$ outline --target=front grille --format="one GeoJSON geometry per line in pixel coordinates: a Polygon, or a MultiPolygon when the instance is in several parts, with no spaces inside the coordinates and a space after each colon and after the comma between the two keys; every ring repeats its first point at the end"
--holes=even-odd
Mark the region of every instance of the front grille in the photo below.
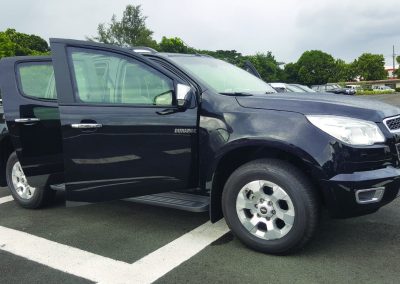
{"type": "Polygon", "coordinates": [[[400,129],[400,116],[395,116],[397,117],[393,117],[385,119],[384,122],[386,126],[389,130],[389,131],[394,132],[398,132],[400,129]]]}

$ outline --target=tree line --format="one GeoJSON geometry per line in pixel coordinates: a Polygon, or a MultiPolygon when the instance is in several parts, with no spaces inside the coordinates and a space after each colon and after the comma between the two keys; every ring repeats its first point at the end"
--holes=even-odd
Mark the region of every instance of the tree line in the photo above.
{"type": "MultiPolygon", "coordinates": [[[[197,53],[210,55],[241,67],[248,61],[252,63],[261,75],[262,79],[268,82],[276,82],[299,83],[307,85],[322,84],[330,82],[340,82],[351,81],[357,78],[364,80],[378,80],[387,78],[384,56],[379,54],[364,53],[352,62],[348,63],[340,59],[336,59],[331,55],[319,50],[305,51],[296,62],[286,64],[283,66],[270,51],[258,53],[254,55],[245,55],[235,50],[218,50],[214,51],[197,49],[189,46],[180,38],[176,37],[168,38],[163,36],[160,43],[153,39],[153,31],[146,26],[146,17],[143,13],[140,5],[128,5],[119,20],[114,14],[109,23],[100,23],[97,28],[97,35],[86,39],[125,47],[136,46],[147,46],[161,52],[180,53],[197,53]]],[[[0,57],[26,55],[38,55],[47,54],[51,51],[46,41],[38,36],[20,33],[13,29],[8,29],[0,34],[0,57]]],[[[400,79],[400,73],[397,69],[397,74],[400,79]]],[[[400,64],[400,56],[396,59],[400,64]]]]}

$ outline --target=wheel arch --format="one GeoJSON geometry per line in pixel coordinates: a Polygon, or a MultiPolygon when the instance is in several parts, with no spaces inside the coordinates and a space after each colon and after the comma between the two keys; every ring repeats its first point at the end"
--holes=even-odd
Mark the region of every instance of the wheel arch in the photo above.
{"type": "MultiPolygon", "coordinates": [[[[227,180],[234,170],[246,163],[255,160],[263,158],[273,158],[287,161],[295,166],[308,177],[315,187],[320,188],[319,180],[323,174],[321,166],[307,153],[301,149],[292,145],[283,142],[271,141],[254,141],[235,147],[229,147],[219,155],[215,160],[207,175],[207,189],[210,190],[210,221],[215,222],[223,217],[221,202],[223,188],[227,180]]],[[[318,190],[319,197],[323,200],[322,191],[318,190]]]]}
{"type": "Polygon", "coordinates": [[[0,177],[0,186],[7,186],[6,173],[6,167],[9,156],[14,152],[14,147],[11,141],[11,139],[9,135],[7,135],[1,134],[0,143],[0,170],[1,168],[0,177]]]}

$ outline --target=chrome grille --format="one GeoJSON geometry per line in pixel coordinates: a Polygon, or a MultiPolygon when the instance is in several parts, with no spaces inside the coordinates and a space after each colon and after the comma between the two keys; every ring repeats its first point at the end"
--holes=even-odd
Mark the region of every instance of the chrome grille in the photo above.
{"type": "Polygon", "coordinates": [[[398,116],[394,117],[386,118],[384,121],[384,123],[391,133],[392,132],[400,132],[400,116],[398,116]]]}

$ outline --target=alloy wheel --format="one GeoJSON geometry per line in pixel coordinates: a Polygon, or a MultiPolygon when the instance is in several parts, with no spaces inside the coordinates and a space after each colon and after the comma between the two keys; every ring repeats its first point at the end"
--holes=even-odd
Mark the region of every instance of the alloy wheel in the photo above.
{"type": "Polygon", "coordinates": [[[19,197],[23,199],[28,200],[32,198],[35,192],[36,188],[32,187],[28,184],[27,179],[25,175],[19,162],[16,162],[13,167],[12,170],[12,182],[15,190],[19,197]]]}
{"type": "Polygon", "coordinates": [[[264,240],[273,240],[281,238],[288,234],[293,226],[295,218],[295,212],[292,200],[285,190],[273,182],[262,180],[257,180],[247,184],[239,191],[236,202],[236,211],[240,221],[245,228],[253,235],[264,240]]]}

